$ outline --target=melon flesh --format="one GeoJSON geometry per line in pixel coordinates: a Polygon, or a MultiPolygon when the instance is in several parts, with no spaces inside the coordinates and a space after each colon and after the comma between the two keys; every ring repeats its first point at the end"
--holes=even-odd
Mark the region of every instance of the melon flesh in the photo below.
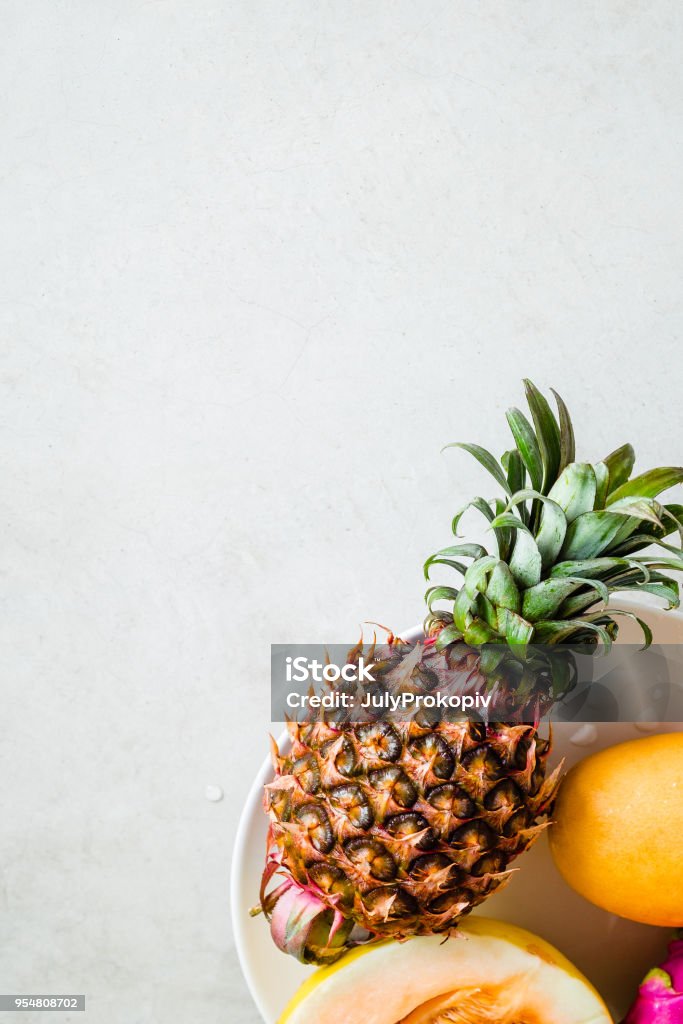
{"type": "Polygon", "coordinates": [[[336,964],[316,972],[299,990],[281,1018],[279,1024],[612,1024],[612,1020],[597,992],[569,961],[545,941],[517,927],[476,916],[459,926],[456,935],[444,942],[439,936],[414,937],[402,943],[390,941],[357,949],[336,964]]]}

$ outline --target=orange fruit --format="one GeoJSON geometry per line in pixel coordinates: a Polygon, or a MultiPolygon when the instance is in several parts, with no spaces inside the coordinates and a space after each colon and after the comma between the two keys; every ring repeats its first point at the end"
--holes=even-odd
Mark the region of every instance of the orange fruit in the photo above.
{"type": "Polygon", "coordinates": [[[619,744],[584,759],[569,772],[561,787],[549,836],[552,854],[563,877],[580,894],[603,909],[634,921],[668,927],[683,926],[683,732],[651,736],[619,744]]]}

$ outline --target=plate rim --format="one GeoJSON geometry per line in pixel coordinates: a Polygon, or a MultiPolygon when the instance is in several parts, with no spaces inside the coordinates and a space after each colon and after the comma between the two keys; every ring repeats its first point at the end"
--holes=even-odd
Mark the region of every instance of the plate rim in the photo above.
{"type": "MultiPolygon", "coordinates": [[[[247,840],[254,804],[258,804],[260,792],[265,784],[268,773],[272,766],[269,758],[265,758],[258,770],[249,789],[241,811],[232,852],[230,878],[230,903],[231,921],[236,952],[242,973],[251,997],[254,1002],[263,1021],[268,1022],[268,1015],[260,994],[260,987],[245,956],[246,943],[245,932],[246,922],[241,912],[239,884],[241,872],[237,868],[244,861],[246,854],[247,840]]],[[[278,738],[278,745],[287,734],[286,730],[278,738]]]]}

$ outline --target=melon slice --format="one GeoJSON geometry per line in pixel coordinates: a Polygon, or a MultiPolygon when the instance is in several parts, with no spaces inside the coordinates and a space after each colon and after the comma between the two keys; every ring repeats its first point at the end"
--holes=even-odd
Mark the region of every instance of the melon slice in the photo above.
{"type": "Polygon", "coordinates": [[[515,926],[477,916],[460,925],[456,934],[446,941],[436,935],[414,937],[404,942],[388,941],[356,949],[332,966],[318,970],[302,986],[281,1017],[279,1024],[495,1024],[611,1024],[612,1019],[596,991],[569,961],[545,941],[515,926]]]}

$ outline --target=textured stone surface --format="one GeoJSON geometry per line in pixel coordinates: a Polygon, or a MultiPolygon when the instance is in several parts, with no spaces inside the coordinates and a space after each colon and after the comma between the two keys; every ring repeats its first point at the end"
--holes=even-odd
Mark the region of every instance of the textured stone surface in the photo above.
{"type": "Polygon", "coordinates": [[[9,990],[85,991],[97,1024],[257,1024],[237,966],[228,920],[228,862],[240,805],[265,749],[269,641],[346,639],[365,617],[401,627],[421,618],[421,560],[448,538],[450,515],[466,495],[490,492],[490,483],[466,456],[439,448],[457,437],[501,448],[503,408],[521,400],[520,376],[560,388],[579,420],[579,451],[598,457],[628,438],[637,438],[643,465],[680,459],[680,270],[683,245],[681,8],[673,2],[470,4],[192,2],[7,0],[2,7],[1,79],[2,365],[2,780],[0,978],[9,990]],[[206,800],[207,785],[223,787],[223,801],[206,800]]]}

